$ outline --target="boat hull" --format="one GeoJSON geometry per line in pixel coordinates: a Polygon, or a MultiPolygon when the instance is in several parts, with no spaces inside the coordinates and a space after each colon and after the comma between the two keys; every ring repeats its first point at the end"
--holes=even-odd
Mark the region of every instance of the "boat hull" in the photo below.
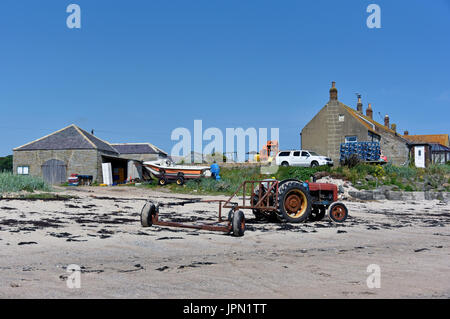
{"type": "Polygon", "coordinates": [[[165,177],[169,179],[175,179],[181,175],[186,179],[196,179],[202,177],[209,168],[201,167],[196,168],[196,167],[189,168],[185,167],[165,167],[157,165],[152,164],[144,163],[144,167],[157,178],[165,177]]]}

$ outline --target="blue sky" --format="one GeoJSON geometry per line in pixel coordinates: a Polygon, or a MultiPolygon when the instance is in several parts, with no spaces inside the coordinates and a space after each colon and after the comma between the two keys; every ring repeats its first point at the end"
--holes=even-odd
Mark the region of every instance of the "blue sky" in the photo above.
{"type": "Polygon", "coordinates": [[[73,123],[89,131],[94,128],[97,136],[111,142],[151,142],[169,152],[174,144],[170,139],[171,131],[177,127],[193,128],[193,119],[203,119],[203,128],[250,127],[279,127],[281,148],[299,148],[300,142],[299,132],[327,101],[331,81],[336,81],[340,100],[351,107],[356,105],[356,92],[362,93],[364,108],[372,102],[375,120],[383,121],[379,115],[389,114],[399,131],[409,130],[410,134],[449,134],[450,102],[450,0],[369,1],[231,0],[146,0],[138,1],[46,0],[40,1],[2,0],[0,4],[0,127],[3,135],[0,141],[0,156],[10,154],[14,148],[73,123]],[[66,8],[71,2],[81,6],[82,28],[78,30],[66,28],[66,8]],[[371,2],[381,6],[382,29],[370,29],[366,27],[367,7],[371,2]]]}

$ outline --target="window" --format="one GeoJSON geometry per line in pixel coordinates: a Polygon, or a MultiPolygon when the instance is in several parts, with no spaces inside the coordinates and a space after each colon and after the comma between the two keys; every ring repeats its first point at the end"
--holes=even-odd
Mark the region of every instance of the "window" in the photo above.
{"type": "Polygon", "coordinates": [[[369,141],[374,142],[380,142],[381,138],[380,136],[371,132],[368,133],[369,141]]]}
{"type": "Polygon", "coordinates": [[[17,174],[20,175],[29,175],[29,166],[18,166],[17,169],[17,174]]]}
{"type": "Polygon", "coordinates": [[[281,156],[279,157],[284,156],[289,156],[290,154],[290,152],[280,152],[278,156],[281,156]]]}
{"type": "Polygon", "coordinates": [[[299,157],[300,155],[300,151],[295,151],[293,154],[293,156],[295,156],[299,157]]]}
{"type": "Polygon", "coordinates": [[[342,114],[339,114],[338,120],[340,121],[338,122],[344,122],[345,118],[346,117],[342,114]]]}
{"type": "Polygon", "coordinates": [[[357,136],[346,136],[345,138],[345,142],[348,143],[358,142],[357,141],[357,136]]]}
{"type": "Polygon", "coordinates": [[[309,153],[305,151],[302,151],[302,157],[306,157],[309,156],[309,153]]]}

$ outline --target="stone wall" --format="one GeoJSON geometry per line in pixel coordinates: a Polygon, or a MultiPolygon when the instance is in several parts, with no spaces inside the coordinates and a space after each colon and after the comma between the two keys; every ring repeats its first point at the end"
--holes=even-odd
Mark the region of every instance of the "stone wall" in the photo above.
{"type": "Polygon", "coordinates": [[[98,173],[96,180],[94,177],[93,181],[97,182],[100,184],[104,183],[103,182],[103,174],[102,165],[103,161],[102,154],[98,152],[97,155],[97,161],[96,165],[98,173]]]}
{"type": "Polygon", "coordinates": [[[450,200],[450,192],[435,192],[431,191],[427,192],[410,192],[386,190],[385,191],[377,189],[377,190],[350,191],[348,193],[351,197],[362,200],[404,200],[402,201],[411,200],[415,200],[419,201],[424,200],[441,200],[446,201],[450,200]]]}
{"type": "Polygon", "coordinates": [[[396,165],[401,165],[408,161],[409,150],[407,145],[405,141],[400,137],[392,133],[388,132],[376,131],[381,137],[380,145],[383,155],[387,156],[388,162],[392,163],[396,165]]]}
{"type": "Polygon", "coordinates": [[[29,166],[29,174],[35,176],[42,176],[42,165],[47,161],[53,159],[60,160],[66,164],[67,174],[66,178],[72,174],[92,175],[94,181],[98,179],[100,173],[101,176],[101,163],[99,171],[98,160],[98,150],[33,150],[29,151],[14,151],[13,158],[13,169],[15,174],[17,174],[17,166],[29,166]]]}
{"type": "Polygon", "coordinates": [[[327,103],[314,117],[303,129],[301,133],[301,148],[307,150],[315,151],[319,154],[329,156],[327,139],[328,137],[327,123],[328,113],[328,105],[327,103]]]}
{"type": "Polygon", "coordinates": [[[367,141],[368,137],[368,129],[364,126],[347,111],[339,101],[331,101],[320,110],[320,112],[302,129],[302,149],[314,151],[321,155],[325,155],[331,158],[335,164],[339,164],[340,156],[340,144],[345,142],[345,136],[357,136],[358,141],[367,141]]]}

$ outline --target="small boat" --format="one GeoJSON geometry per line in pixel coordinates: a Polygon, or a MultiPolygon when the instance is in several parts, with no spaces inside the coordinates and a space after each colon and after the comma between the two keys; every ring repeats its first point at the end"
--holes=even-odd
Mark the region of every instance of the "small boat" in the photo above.
{"type": "Polygon", "coordinates": [[[163,159],[161,160],[153,161],[149,161],[143,162],[143,166],[153,175],[157,178],[160,185],[166,185],[168,181],[175,180],[178,185],[184,184],[185,180],[196,179],[205,176],[209,172],[210,168],[209,166],[180,165],[175,164],[175,163],[168,159],[163,159]]]}

